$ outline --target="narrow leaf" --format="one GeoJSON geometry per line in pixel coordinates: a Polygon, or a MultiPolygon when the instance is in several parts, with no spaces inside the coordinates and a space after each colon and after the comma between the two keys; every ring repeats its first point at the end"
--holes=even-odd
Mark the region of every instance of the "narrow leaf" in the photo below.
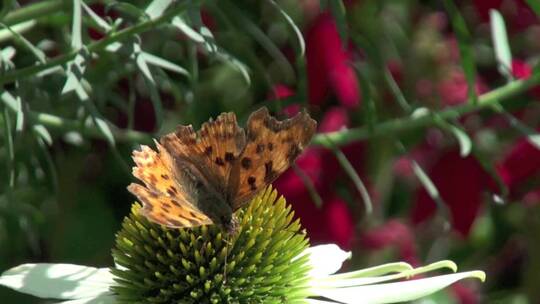
{"type": "Polygon", "coordinates": [[[134,43],[133,46],[134,53],[133,54],[135,57],[136,64],[139,69],[143,74],[147,80],[148,80],[153,84],[155,84],[155,81],[151,73],[144,56],[142,56],[143,53],[138,43],[134,43]]]}
{"type": "Polygon", "coordinates": [[[298,42],[299,54],[300,56],[304,56],[305,52],[305,41],[301,31],[297,25],[291,17],[273,0],[269,0],[270,3],[276,8],[291,27],[293,30],[296,36],[298,42]]]}
{"type": "Polygon", "coordinates": [[[143,59],[146,63],[160,67],[164,69],[172,71],[185,76],[190,76],[188,71],[182,67],[174,63],[154,55],[144,52],[140,52],[142,53],[138,56],[143,56],[143,59]]]}
{"type": "Polygon", "coordinates": [[[2,23],[0,23],[0,27],[1,26],[5,28],[12,33],[14,37],[32,53],[41,63],[45,63],[46,61],[46,57],[45,53],[35,46],[23,36],[18,32],[12,28],[2,23]]]}
{"type": "Polygon", "coordinates": [[[416,161],[412,160],[413,171],[430,196],[435,202],[440,201],[440,195],[438,190],[435,185],[429,177],[416,161]]]}
{"type": "Polygon", "coordinates": [[[152,20],[157,18],[161,16],[166,9],[171,5],[173,1],[171,0],[153,0],[147,7],[145,11],[145,14],[152,20]]]}
{"type": "Polygon", "coordinates": [[[466,26],[465,20],[460,13],[453,0],[444,0],[445,6],[450,16],[453,29],[457,37],[460,53],[461,63],[468,85],[468,96],[473,103],[477,103],[478,99],[476,95],[475,85],[476,79],[476,71],[472,46],[473,45],[471,36],[466,26]]]}
{"type": "Polygon", "coordinates": [[[104,120],[98,117],[93,117],[94,122],[97,127],[104,136],[111,146],[115,146],[115,140],[112,132],[107,122],[104,120]]]}
{"type": "Polygon", "coordinates": [[[491,9],[490,11],[491,33],[494,46],[495,56],[497,60],[499,73],[505,77],[508,81],[512,81],[513,79],[511,63],[512,61],[512,57],[510,47],[508,42],[508,38],[505,24],[504,20],[502,16],[497,10],[491,9]]]}
{"type": "Polygon", "coordinates": [[[447,125],[449,129],[454,135],[457,139],[459,143],[460,147],[460,156],[463,157],[467,157],[470,153],[472,149],[472,142],[469,136],[460,128],[454,125],[450,124],[447,125]]]}
{"type": "Polygon", "coordinates": [[[15,168],[14,164],[15,156],[13,140],[11,129],[11,124],[8,107],[3,107],[4,135],[5,145],[7,148],[8,156],[6,159],[7,164],[6,165],[9,173],[8,176],[8,185],[13,188],[15,184],[15,168]]]}
{"type": "Polygon", "coordinates": [[[72,28],[71,47],[76,50],[80,49],[83,45],[82,40],[82,35],[81,26],[82,22],[81,5],[81,0],[73,0],[73,13],[72,22],[73,20],[72,28]]]}
{"type": "Polygon", "coordinates": [[[203,36],[193,29],[187,24],[185,22],[180,16],[177,16],[172,19],[172,23],[171,24],[177,28],[190,39],[195,42],[198,43],[203,43],[205,42],[205,38],[203,36]]]}
{"type": "Polygon", "coordinates": [[[88,6],[83,2],[82,1],[82,6],[86,13],[87,13],[100,29],[106,32],[110,31],[112,27],[103,19],[98,15],[88,6]]]}
{"type": "Polygon", "coordinates": [[[41,124],[37,124],[33,126],[33,128],[34,132],[49,146],[51,146],[53,142],[52,138],[50,134],[46,128],[41,124]]]}
{"type": "Polygon", "coordinates": [[[82,54],[78,54],[74,59],[67,64],[66,74],[67,78],[63,88],[60,94],[65,94],[74,91],[81,88],[80,80],[81,80],[85,70],[85,59],[82,54]]]}
{"type": "Polygon", "coordinates": [[[336,22],[337,28],[343,44],[346,44],[348,41],[348,34],[346,16],[346,9],[344,4],[342,0],[333,0],[328,2],[333,16],[336,22]]]}

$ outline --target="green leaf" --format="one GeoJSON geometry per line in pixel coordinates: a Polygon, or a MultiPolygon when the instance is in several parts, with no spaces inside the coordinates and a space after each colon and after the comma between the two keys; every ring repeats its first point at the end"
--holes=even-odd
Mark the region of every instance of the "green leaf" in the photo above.
{"type": "Polygon", "coordinates": [[[192,28],[185,22],[181,16],[177,16],[172,19],[172,20],[171,24],[177,28],[190,39],[195,42],[201,44],[205,42],[205,38],[198,32],[192,28]]]}
{"type": "Polygon", "coordinates": [[[147,14],[137,6],[127,2],[118,2],[116,1],[111,3],[106,6],[106,11],[113,9],[117,12],[118,12],[129,18],[137,19],[146,18],[147,14]]]}
{"type": "Polygon", "coordinates": [[[136,64],[139,69],[143,74],[147,80],[148,80],[153,84],[155,84],[155,81],[151,73],[144,56],[142,56],[143,53],[139,44],[134,42],[133,47],[133,55],[131,55],[135,57],[136,64]]]}
{"type": "Polygon", "coordinates": [[[406,99],[404,95],[399,86],[393,77],[390,71],[386,65],[384,67],[384,72],[383,70],[385,80],[391,92],[394,96],[394,97],[400,106],[408,113],[410,112],[412,108],[406,99]]]}
{"type": "Polygon", "coordinates": [[[66,72],[67,79],[62,89],[61,94],[66,94],[70,92],[75,91],[82,101],[88,99],[85,89],[82,86],[81,81],[86,68],[85,64],[85,60],[84,56],[80,53],[72,61],[68,62],[66,72]]]}
{"type": "Polygon", "coordinates": [[[9,172],[8,177],[8,185],[13,188],[15,184],[15,168],[14,164],[15,158],[15,151],[13,141],[13,136],[11,130],[11,124],[8,107],[3,107],[4,135],[5,145],[7,148],[7,152],[8,156],[6,159],[6,166],[9,172]]]}
{"type": "Polygon", "coordinates": [[[333,16],[336,22],[337,28],[343,44],[346,45],[348,41],[348,33],[346,15],[346,9],[344,4],[342,0],[332,0],[328,1],[333,16]]]}
{"type": "Polygon", "coordinates": [[[439,192],[435,185],[429,177],[425,172],[415,160],[412,160],[412,163],[413,171],[419,180],[426,190],[429,196],[436,202],[440,201],[441,200],[439,192]]]}
{"type": "Polygon", "coordinates": [[[7,28],[0,30],[0,42],[10,39],[14,37],[14,33],[22,33],[28,31],[38,24],[36,20],[30,20],[28,21],[23,22],[10,26],[9,30],[8,28],[7,28]]]}
{"type": "Polygon", "coordinates": [[[491,9],[490,11],[491,29],[493,44],[494,44],[495,56],[497,60],[499,73],[505,77],[509,81],[513,81],[512,69],[511,65],[512,59],[511,51],[509,46],[507,33],[504,20],[501,14],[497,10],[491,9]]]}
{"type": "Polygon", "coordinates": [[[23,36],[15,30],[8,26],[2,23],[0,23],[0,27],[1,26],[5,28],[12,33],[16,40],[17,40],[27,48],[41,63],[45,63],[46,61],[46,57],[45,53],[35,46],[23,36]]]}
{"type": "Polygon", "coordinates": [[[471,153],[472,147],[472,142],[470,138],[466,133],[465,131],[458,127],[454,125],[450,124],[447,125],[449,129],[454,135],[457,139],[459,143],[460,147],[460,156],[462,157],[466,157],[471,153]]]}
{"type": "Polygon", "coordinates": [[[161,16],[166,9],[171,5],[173,1],[171,0],[153,0],[147,7],[145,11],[145,14],[152,20],[157,18],[161,16]]]}
{"type": "Polygon", "coordinates": [[[354,65],[357,77],[360,84],[362,97],[362,101],[366,104],[366,108],[364,112],[365,113],[366,121],[369,131],[373,131],[375,127],[377,120],[377,115],[375,103],[372,97],[371,88],[368,78],[363,75],[359,66],[354,65]]]}
{"type": "Polygon", "coordinates": [[[270,3],[276,8],[291,27],[293,30],[296,36],[298,43],[298,47],[300,57],[305,55],[305,41],[301,31],[297,25],[291,17],[273,0],[269,0],[270,3]]]}
{"type": "Polygon", "coordinates": [[[531,7],[538,17],[540,17],[540,2],[539,2],[536,0],[526,0],[527,4],[531,7]]]}
{"type": "Polygon", "coordinates": [[[115,146],[115,141],[114,136],[107,122],[101,118],[94,116],[92,118],[96,126],[105,137],[105,138],[109,143],[111,146],[115,146]]]}
{"type": "Polygon", "coordinates": [[[53,142],[52,138],[50,134],[46,128],[41,124],[37,124],[33,126],[33,131],[49,146],[51,146],[53,142]]]}
{"type": "Polygon", "coordinates": [[[475,85],[476,79],[476,69],[474,59],[474,54],[472,46],[473,44],[472,38],[466,26],[465,20],[460,13],[453,0],[444,0],[445,6],[450,16],[453,29],[457,37],[461,59],[461,63],[468,85],[468,95],[470,100],[475,104],[479,101],[476,95],[475,85]]]}
{"type": "Polygon", "coordinates": [[[164,69],[172,71],[182,75],[190,77],[190,75],[188,71],[182,67],[174,63],[154,55],[145,52],[141,52],[139,56],[142,56],[144,61],[149,64],[160,67],[164,69]]]}
{"type": "Polygon", "coordinates": [[[181,18],[178,16],[173,19],[171,24],[177,28],[189,38],[198,44],[204,46],[205,50],[214,56],[219,60],[230,65],[242,75],[248,85],[252,82],[249,73],[249,69],[246,65],[223,49],[217,46],[214,42],[214,38],[210,30],[202,26],[199,33],[192,28],[181,18]]]}
{"type": "Polygon", "coordinates": [[[336,157],[339,163],[353,182],[361,196],[364,203],[365,210],[367,214],[371,214],[373,210],[373,205],[367,188],[354,168],[347,158],[345,154],[333,143],[330,137],[325,136],[330,145],[329,145],[332,151],[336,157]]]}
{"type": "Polygon", "coordinates": [[[80,49],[83,45],[82,40],[82,32],[81,27],[82,23],[81,0],[73,0],[73,11],[72,22],[73,20],[72,28],[71,47],[76,50],[80,49]]]}
{"type": "Polygon", "coordinates": [[[107,22],[98,15],[89,7],[83,2],[82,1],[82,6],[85,11],[91,18],[96,24],[99,28],[106,32],[110,31],[112,28],[107,22]]]}

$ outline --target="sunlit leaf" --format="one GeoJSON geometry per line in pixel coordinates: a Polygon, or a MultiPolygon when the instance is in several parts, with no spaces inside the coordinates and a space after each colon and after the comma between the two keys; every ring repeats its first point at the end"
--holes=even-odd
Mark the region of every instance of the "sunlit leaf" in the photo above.
{"type": "Polygon", "coordinates": [[[493,44],[494,44],[495,56],[497,60],[499,73],[505,77],[509,82],[513,79],[511,63],[512,61],[512,57],[510,47],[508,42],[508,38],[505,24],[504,20],[502,16],[497,10],[491,9],[490,12],[491,29],[493,44]]]}
{"type": "Polygon", "coordinates": [[[81,48],[83,46],[82,39],[82,34],[81,29],[82,21],[81,4],[81,0],[73,0],[72,30],[71,45],[72,48],[77,50],[81,48]]]}
{"type": "Polygon", "coordinates": [[[28,21],[22,22],[14,25],[10,25],[10,29],[6,28],[0,30],[0,42],[10,39],[14,37],[14,33],[23,33],[30,30],[31,29],[38,24],[36,20],[30,20],[28,21]]]}
{"type": "Polygon", "coordinates": [[[195,42],[198,43],[203,43],[205,42],[205,38],[199,33],[193,29],[187,24],[185,22],[181,17],[182,16],[177,16],[172,19],[172,20],[171,24],[175,26],[177,28],[190,39],[195,42]]]}
{"type": "Polygon", "coordinates": [[[93,117],[95,124],[102,134],[104,135],[106,140],[113,146],[115,145],[115,141],[114,136],[107,122],[104,120],[98,117],[93,117]]]}
{"type": "Polygon", "coordinates": [[[147,63],[139,44],[135,43],[134,43],[133,47],[134,51],[133,56],[135,56],[135,60],[138,68],[142,72],[146,79],[150,81],[151,83],[155,84],[155,81],[149,68],[147,63]]]}
{"type": "Polygon", "coordinates": [[[103,19],[92,10],[88,5],[83,2],[82,1],[82,6],[85,11],[91,18],[96,24],[101,29],[106,32],[111,30],[112,27],[103,19]]]}
{"type": "Polygon", "coordinates": [[[40,138],[44,140],[45,143],[49,146],[51,146],[53,142],[52,138],[50,134],[46,128],[41,124],[36,124],[32,126],[32,127],[34,131],[40,138]]]}
{"type": "Polygon", "coordinates": [[[5,28],[12,33],[14,37],[22,43],[41,63],[45,63],[46,61],[46,57],[45,53],[35,46],[23,36],[18,32],[10,27],[2,23],[0,23],[0,27],[1,26],[5,28]]]}
{"type": "Polygon", "coordinates": [[[171,5],[173,1],[171,0],[153,0],[147,7],[145,11],[145,14],[151,19],[155,19],[161,16],[166,9],[171,5]]]}
{"type": "Polygon", "coordinates": [[[458,141],[460,146],[460,156],[463,157],[467,157],[470,153],[472,149],[472,142],[469,136],[460,128],[454,125],[450,124],[448,124],[449,130],[454,134],[458,141]]]}
{"type": "Polygon", "coordinates": [[[188,71],[179,65],[159,57],[145,52],[140,52],[139,57],[143,56],[142,57],[145,62],[152,65],[157,66],[170,71],[186,76],[190,76],[188,71]]]}

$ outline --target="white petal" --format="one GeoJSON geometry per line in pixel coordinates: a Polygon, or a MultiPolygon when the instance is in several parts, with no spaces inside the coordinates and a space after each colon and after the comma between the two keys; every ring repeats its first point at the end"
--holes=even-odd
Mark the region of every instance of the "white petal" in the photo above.
{"type": "Polygon", "coordinates": [[[360,303],[367,304],[392,303],[415,300],[440,290],[457,281],[465,278],[476,277],[483,281],[486,275],[480,271],[472,271],[466,272],[439,276],[401,282],[341,288],[331,288],[327,289],[323,288],[313,289],[314,293],[327,298],[347,304],[356,304],[360,303]]]}
{"type": "Polygon", "coordinates": [[[453,262],[448,260],[444,260],[420,267],[414,269],[409,265],[410,268],[407,267],[408,264],[402,265],[398,263],[395,263],[379,266],[380,268],[375,267],[366,269],[367,270],[364,274],[382,272],[385,270],[389,270],[393,267],[395,267],[395,274],[370,277],[362,277],[362,271],[332,275],[322,278],[312,280],[312,287],[348,287],[381,283],[388,281],[393,281],[404,278],[409,278],[421,274],[444,268],[448,268],[455,272],[457,269],[457,265],[453,262]],[[384,267],[388,265],[391,267],[384,267]]]}
{"type": "Polygon", "coordinates": [[[0,284],[18,291],[43,298],[72,299],[87,298],[96,296],[108,292],[110,286],[113,282],[113,277],[108,268],[98,268],[82,266],[70,264],[24,264],[5,271],[0,277],[0,284]]]}
{"type": "Polygon", "coordinates": [[[340,303],[334,302],[326,301],[310,299],[308,299],[307,298],[306,303],[311,304],[338,304],[340,303]]]}
{"type": "Polygon", "coordinates": [[[103,294],[96,297],[95,297],[65,301],[54,303],[57,304],[115,304],[116,302],[115,298],[113,295],[109,294],[103,294]]]}
{"type": "Polygon", "coordinates": [[[316,278],[326,276],[334,273],[338,271],[341,267],[343,262],[351,257],[351,253],[341,250],[337,245],[333,244],[328,244],[324,245],[320,245],[308,248],[298,256],[296,258],[302,257],[306,254],[310,256],[309,261],[312,268],[309,275],[316,278]]]}

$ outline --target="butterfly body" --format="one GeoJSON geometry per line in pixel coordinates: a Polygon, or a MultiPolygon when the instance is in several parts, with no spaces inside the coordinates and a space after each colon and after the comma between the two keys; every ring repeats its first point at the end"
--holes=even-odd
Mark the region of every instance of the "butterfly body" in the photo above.
{"type": "Polygon", "coordinates": [[[224,113],[202,125],[200,130],[196,132],[191,126],[179,126],[175,132],[163,136],[157,144],[158,152],[145,145],[140,151],[134,151],[133,156],[136,165],[133,169],[134,176],[141,180],[146,186],[133,183],[128,188],[144,205],[142,212],[149,220],[172,228],[191,227],[210,224],[216,224],[225,231],[233,233],[237,226],[234,212],[249,202],[252,197],[272,182],[290,166],[308,143],[315,131],[316,123],[307,113],[299,113],[293,118],[283,121],[279,121],[270,116],[265,107],[249,115],[246,129],[240,128],[233,113],[224,113]]]}

